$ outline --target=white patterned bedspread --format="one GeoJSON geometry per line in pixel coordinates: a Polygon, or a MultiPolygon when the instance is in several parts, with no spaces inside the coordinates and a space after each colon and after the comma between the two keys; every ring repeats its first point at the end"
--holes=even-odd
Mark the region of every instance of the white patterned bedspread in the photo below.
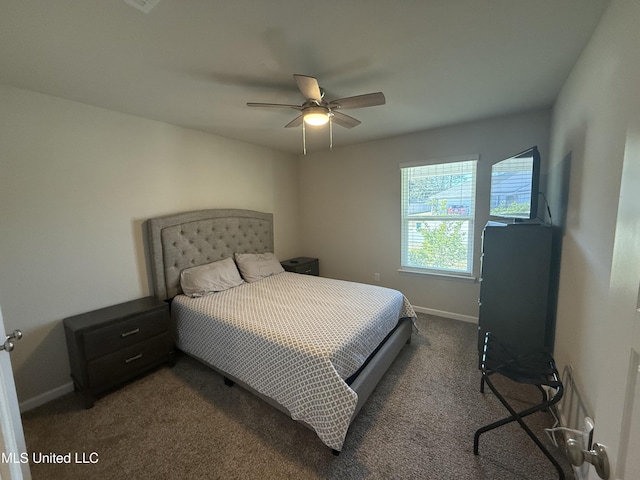
{"type": "Polygon", "coordinates": [[[357,401],[357,394],[343,381],[355,372],[395,326],[400,318],[416,316],[412,306],[400,292],[382,287],[286,272],[203,297],[191,298],[179,294],[172,302],[172,314],[177,326],[177,345],[180,349],[241,380],[262,394],[272,398],[289,410],[293,419],[303,421],[313,428],[324,443],[335,450],[341,450],[357,401]]]}

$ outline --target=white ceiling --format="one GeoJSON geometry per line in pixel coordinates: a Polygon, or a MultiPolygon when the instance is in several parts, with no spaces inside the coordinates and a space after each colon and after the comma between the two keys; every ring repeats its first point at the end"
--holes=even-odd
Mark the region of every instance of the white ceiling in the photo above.
{"type": "MultiPolygon", "coordinates": [[[[248,108],[246,102],[300,104],[304,101],[291,75],[297,73],[317,77],[327,100],[382,90],[388,102],[383,106],[344,111],[363,122],[354,129],[334,128],[334,147],[502,114],[550,106],[606,8],[607,0],[162,0],[147,15],[120,0],[0,0],[0,83],[40,92],[299,154],[302,147],[301,128],[282,128],[299,113],[294,110],[248,108]]],[[[328,147],[328,127],[307,131],[310,150],[328,147]]]]}

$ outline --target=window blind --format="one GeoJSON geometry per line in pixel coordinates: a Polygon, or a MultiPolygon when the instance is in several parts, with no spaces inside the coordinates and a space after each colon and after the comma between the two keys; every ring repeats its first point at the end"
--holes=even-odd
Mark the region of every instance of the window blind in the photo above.
{"type": "Polygon", "coordinates": [[[402,259],[401,264],[404,269],[471,275],[473,268],[473,239],[475,211],[476,176],[478,155],[430,161],[419,164],[401,164],[402,200],[402,259]]]}

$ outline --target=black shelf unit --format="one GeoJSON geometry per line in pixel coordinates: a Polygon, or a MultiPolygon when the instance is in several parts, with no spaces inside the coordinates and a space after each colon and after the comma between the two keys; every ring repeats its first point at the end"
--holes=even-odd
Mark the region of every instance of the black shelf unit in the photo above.
{"type": "Polygon", "coordinates": [[[506,224],[490,221],[484,228],[482,240],[481,275],[479,306],[479,325],[478,348],[481,354],[486,332],[490,331],[494,335],[516,355],[520,355],[543,350],[552,351],[555,327],[555,283],[552,279],[555,270],[553,266],[553,228],[545,224],[527,223],[506,224]]]}

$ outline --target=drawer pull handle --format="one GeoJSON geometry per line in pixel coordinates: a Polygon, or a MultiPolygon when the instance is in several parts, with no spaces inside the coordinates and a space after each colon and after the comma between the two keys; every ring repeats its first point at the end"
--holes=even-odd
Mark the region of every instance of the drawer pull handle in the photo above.
{"type": "Polygon", "coordinates": [[[140,328],[136,328],[132,330],[121,334],[121,338],[124,338],[134,334],[136,334],[140,332],[140,328]]]}
{"type": "Polygon", "coordinates": [[[127,364],[139,359],[140,359],[144,356],[143,355],[141,352],[140,354],[136,355],[125,360],[125,364],[126,362],[127,364]]]}

